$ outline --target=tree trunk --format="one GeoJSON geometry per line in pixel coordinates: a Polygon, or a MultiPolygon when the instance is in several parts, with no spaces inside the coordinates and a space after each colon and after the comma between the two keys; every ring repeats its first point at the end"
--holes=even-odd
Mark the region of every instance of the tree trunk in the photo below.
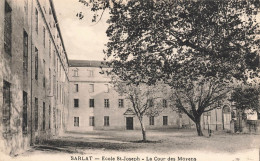
{"type": "Polygon", "coordinates": [[[143,139],[142,141],[146,141],[146,133],[145,128],[143,124],[142,120],[138,120],[140,121],[142,133],[143,139]]]}
{"type": "Polygon", "coordinates": [[[202,122],[199,120],[201,120],[199,115],[198,119],[197,117],[195,122],[198,136],[203,136],[202,130],[200,122],[202,122]]]}

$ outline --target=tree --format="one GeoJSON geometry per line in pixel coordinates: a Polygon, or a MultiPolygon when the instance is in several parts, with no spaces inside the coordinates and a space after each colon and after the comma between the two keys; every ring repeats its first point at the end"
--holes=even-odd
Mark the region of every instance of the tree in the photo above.
{"type": "MultiPolygon", "coordinates": [[[[111,72],[117,75],[124,81],[129,81],[137,85],[141,83],[152,84],[156,83],[158,80],[162,80],[171,86],[175,95],[178,107],[182,108],[185,113],[198,125],[198,120],[203,112],[214,108],[213,104],[223,98],[227,92],[222,90],[222,86],[226,87],[235,80],[246,82],[250,78],[259,77],[259,37],[255,36],[259,33],[259,26],[255,19],[258,12],[259,4],[258,0],[247,1],[243,0],[233,0],[227,1],[217,0],[189,1],[149,0],[141,1],[137,0],[125,1],[121,0],[91,1],[91,3],[82,0],[83,4],[90,5],[93,11],[109,9],[110,11],[109,26],[107,30],[107,35],[109,39],[105,53],[105,57],[109,60],[109,64],[113,68],[111,72]],[[195,93],[207,93],[192,99],[188,99],[190,103],[190,107],[184,107],[186,101],[180,98],[189,96],[191,91],[195,93]]],[[[202,131],[198,129],[198,135],[202,135],[202,131]]],[[[94,20],[98,15],[97,13],[94,20]]]]}
{"type": "Polygon", "coordinates": [[[230,102],[231,101],[234,102],[236,106],[236,108],[242,110],[240,111],[245,111],[246,109],[250,109],[258,112],[260,110],[259,107],[259,93],[260,95],[259,89],[250,87],[245,87],[244,89],[240,87],[237,88],[236,87],[232,93],[230,102]]]}
{"type": "Polygon", "coordinates": [[[203,80],[194,81],[181,88],[173,90],[173,94],[171,98],[175,103],[176,104],[172,107],[177,109],[177,110],[186,114],[196,125],[197,133],[199,136],[203,136],[201,125],[201,117],[203,113],[208,112],[218,107],[218,103],[224,99],[230,91],[228,86],[225,84],[217,82],[217,80],[213,80],[213,79],[206,81],[202,79],[203,80]]]}
{"type": "Polygon", "coordinates": [[[140,84],[138,85],[130,83],[126,83],[121,81],[115,80],[111,81],[113,82],[115,89],[118,93],[123,95],[127,99],[131,102],[132,106],[133,111],[134,109],[135,114],[139,120],[142,133],[143,140],[141,141],[145,142],[147,141],[145,125],[144,126],[143,120],[144,116],[157,116],[162,110],[160,102],[156,99],[160,98],[160,91],[158,86],[148,86],[144,84],[140,84]]]}

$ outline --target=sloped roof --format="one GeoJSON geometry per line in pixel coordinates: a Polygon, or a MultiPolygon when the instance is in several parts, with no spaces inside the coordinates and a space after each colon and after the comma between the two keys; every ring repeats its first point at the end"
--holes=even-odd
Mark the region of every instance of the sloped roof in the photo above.
{"type": "Polygon", "coordinates": [[[110,66],[106,65],[106,62],[104,61],[88,60],[69,60],[69,66],[72,67],[102,67],[107,68],[110,66]]]}

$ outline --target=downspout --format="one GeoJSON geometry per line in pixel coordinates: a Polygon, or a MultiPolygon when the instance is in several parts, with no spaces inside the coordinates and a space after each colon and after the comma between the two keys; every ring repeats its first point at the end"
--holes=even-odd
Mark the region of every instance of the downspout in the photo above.
{"type": "Polygon", "coordinates": [[[33,115],[32,108],[33,110],[32,103],[33,101],[32,100],[33,96],[32,98],[32,87],[33,87],[32,83],[33,79],[32,74],[32,58],[33,60],[32,55],[33,49],[32,32],[33,28],[32,23],[33,7],[33,0],[31,0],[31,126],[30,133],[31,131],[30,140],[30,145],[34,144],[33,143],[33,135],[32,137],[33,133],[33,126],[32,121],[33,123],[33,118],[32,113],[33,115]]]}
{"type": "Polygon", "coordinates": [[[218,123],[217,111],[217,107],[215,110],[215,115],[216,119],[215,117],[216,121],[216,132],[218,130],[217,121],[218,123]]]}

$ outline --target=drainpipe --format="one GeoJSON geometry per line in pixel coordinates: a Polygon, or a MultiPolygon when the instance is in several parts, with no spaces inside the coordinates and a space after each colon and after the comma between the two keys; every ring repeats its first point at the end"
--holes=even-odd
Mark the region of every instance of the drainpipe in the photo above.
{"type": "Polygon", "coordinates": [[[223,130],[225,130],[225,126],[224,117],[224,109],[223,108],[225,107],[222,107],[222,122],[223,130]]]}
{"type": "Polygon", "coordinates": [[[215,109],[215,113],[216,119],[215,117],[216,121],[216,132],[218,130],[217,121],[218,120],[217,113],[217,109],[215,109]]]}
{"type": "Polygon", "coordinates": [[[32,137],[33,133],[33,126],[32,122],[33,118],[32,113],[33,115],[32,108],[33,110],[32,103],[33,101],[32,100],[33,96],[32,98],[32,87],[33,87],[32,83],[33,79],[32,74],[32,58],[33,60],[32,56],[33,48],[32,33],[33,27],[32,23],[33,9],[33,0],[31,0],[31,89],[30,87],[31,93],[31,126],[30,133],[31,131],[30,140],[30,144],[32,147],[33,141],[33,135],[32,137]]]}

